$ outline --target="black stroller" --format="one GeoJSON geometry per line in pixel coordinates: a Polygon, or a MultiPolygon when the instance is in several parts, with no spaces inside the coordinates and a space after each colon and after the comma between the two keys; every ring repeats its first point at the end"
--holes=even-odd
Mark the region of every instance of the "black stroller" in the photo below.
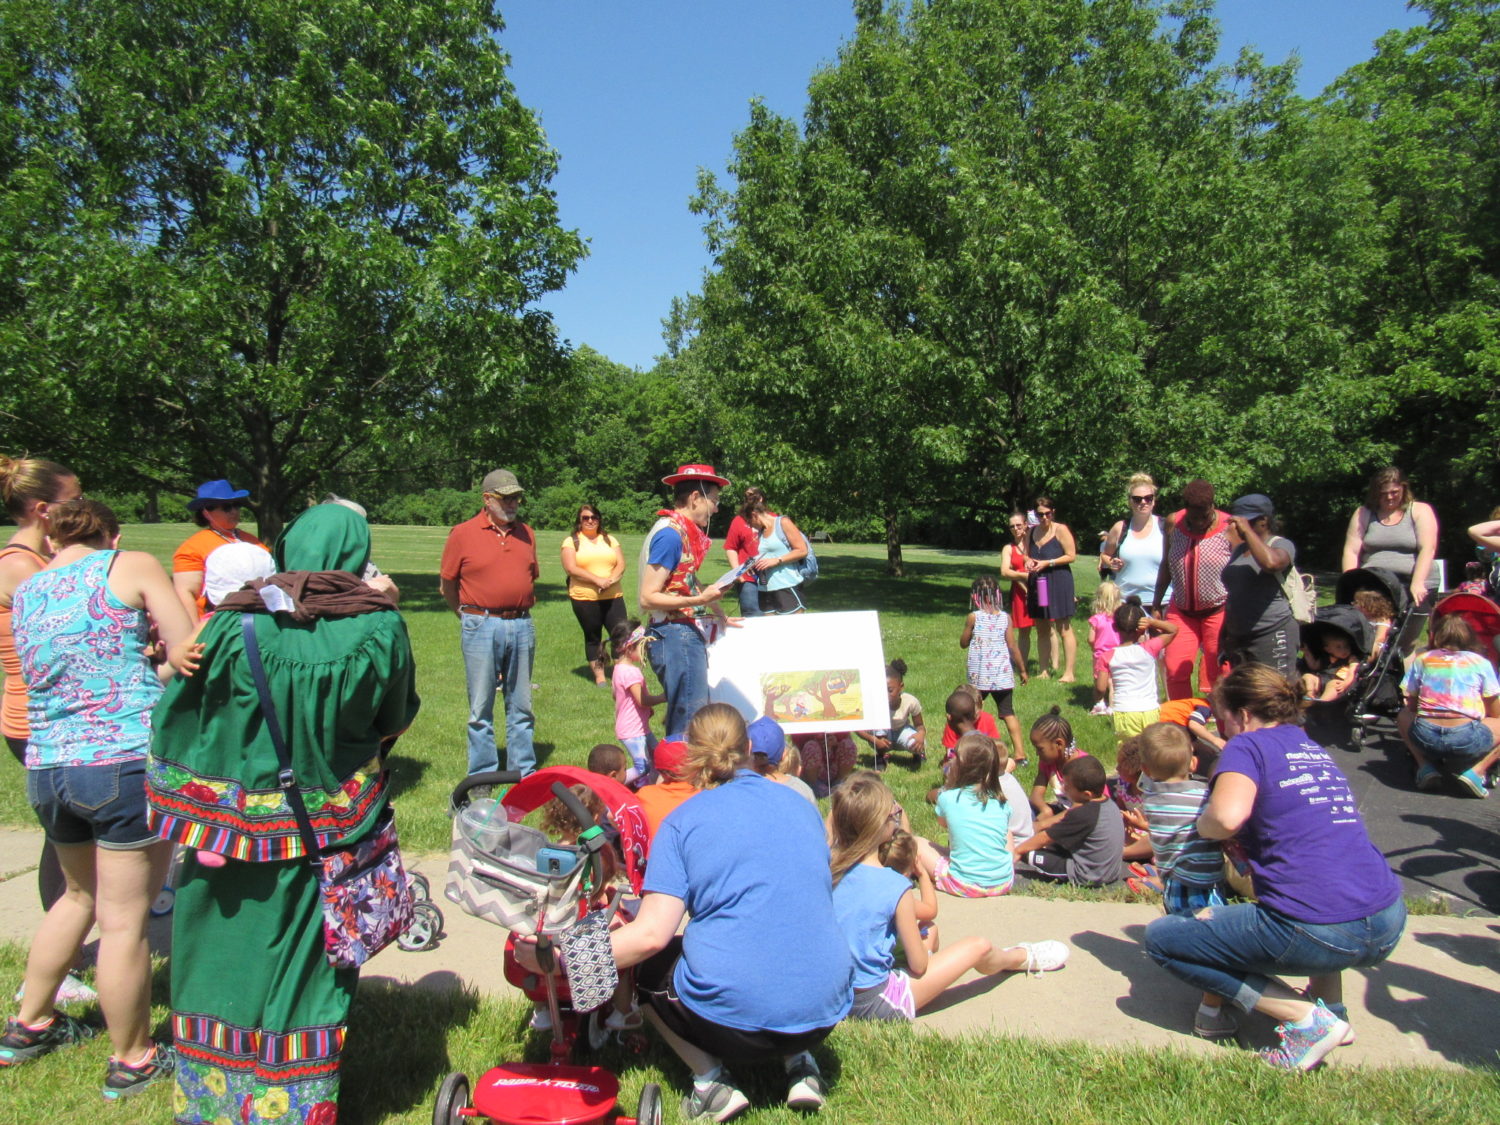
{"type": "Polygon", "coordinates": [[[1360,662],[1354,684],[1340,701],[1353,735],[1352,749],[1362,752],[1367,734],[1367,725],[1381,718],[1393,718],[1402,706],[1401,683],[1403,672],[1397,642],[1417,608],[1404,581],[1393,572],[1380,568],[1359,568],[1341,574],[1335,588],[1335,604],[1318,609],[1313,622],[1303,627],[1303,639],[1319,643],[1319,631],[1334,629],[1349,637],[1360,662]],[[1389,599],[1395,614],[1384,641],[1377,649],[1373,644],[1375,627],[1353,604],[1357,593],[1370,589],[1389,599]]]}

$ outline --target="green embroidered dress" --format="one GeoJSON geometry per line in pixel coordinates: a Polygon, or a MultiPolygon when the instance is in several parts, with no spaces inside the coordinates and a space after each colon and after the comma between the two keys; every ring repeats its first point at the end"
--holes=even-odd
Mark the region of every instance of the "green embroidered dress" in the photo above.
{"type": "MultiPolygon", "coordinates": [[[[172,1002],[178,1065],[174,1121],[332,1124],[336,1118],[339,1059],[358,970],[334,970],[324,955],[319,889],[277,778],[278,766],[243,647],[239,612],[215,613],[199,638],[206,645],[198,672],[173,679],[156,711],[148,777],[152,822],[164,839],[228,857],[225,867],[205,867],[191,852],[184,863],[174,910],[172,1002]]],[[[281,571],[345,572],[333,579],[314,574],[296,614],[257,612],[254,621],[271,693],[284,729],[297,780],[321,844],[357,840],[372,828],[386,806],[381,744],[408,727],[419,708],[406,625],[394,608],[370,608],[370,593],[351,580],[369,560],[369,532],[365,520],[341,505],[319,505],[288,526],[275,551],[281,571]],[[363,591],[356,605],[317,600],[320,585],[363,591]]]]}

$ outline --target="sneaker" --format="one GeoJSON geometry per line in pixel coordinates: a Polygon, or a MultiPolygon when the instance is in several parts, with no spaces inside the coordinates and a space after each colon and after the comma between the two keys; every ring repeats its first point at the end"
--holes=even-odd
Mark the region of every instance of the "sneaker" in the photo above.
{"type": "MultiPolygon", "coordinates": [[[[1350,1026],[1340,1041],[1338,1046],[1352,1046],[1356,1041],[1356,1034],[1350,1022],[1346,1005],[1342,1003],[1325,1003],[1324,1006],[1338,1019],[1350,1026]]],[[[1310,1001],[1318,1002],[1304,990],[1301,995],[1310,1001]]]]}
{"type": "Polygon", "coordinates": [[[1442,782],[1442,774],[1435,768],[1429,764],[1421,766],[1417,771],[1415,777],[1415,786],[1419,791],[1428,792],[1434,792],[1441,788],[1442,782]]]}
{"type": "Polygon", "coordinates": [[[696,1081],[689,1096],[682,1100],[681,1111],[683,1117],[689,1119],[707,1118],[717,1122],[727,1121],[745,1110],[749,1104],[748,1099],[733,1083],[732,1077],[727,1070],[721,1069],[718,1078],[705,1088],[700,1088],[696,1081]]]}
{"type": "Polygon", "coordinates": [[[151,1085],[172,1075],[176,1068],[176,1056],[172,1048],[160,1043],[155,1043],[152,1051],[145,1061],[135,1067],[111,1056],[108,1062],[103,1094],[106,1099],[116,1100],[131,1096],[151,1085]]]}
{"type": "Polygon", "coordinates": [[[1238,1021],[1226,1005],[1215,1009],[1212,1016],[1206,1016],[1201,1009],[1195,1014],[1193,1030],[1198,1037],[1210,1040],[1216,1040],[1234,1036],[1238,1030],[1238,1021]]]}
{"type": "Polygon", "coordinates": [[[53,1021],[43,1029],[33,1029],[14,1019],[7,1021],[6,1030],[0,1038],[0,1067],[14,1066],[40,1057],[60,1047],[75,1044],[93,1037],[97,1030],[68,1015],[54,1012],[53,1021]]]}
{"type": "Polygon", "coordinates": [[[1059,970],[1066,965],[1070,955],[1070,949],[1061,942],[1052,940],[1033,943],[1020,943],[1014,947],[1025,950],[1027,954],[1025,970],[1029,975],[1039,975],[1044,972],[1059,970]]]}
{"type": "Polygon", "coordinates": [[[1112,714],[1107,700],[1100,700],[1094,704],[1089,713],[1090,715],[1099,716],[1104,716],[1112,714]]]}
{"type": "Polygon", "coordinates": [[[1484,778],[1471,768],[1455,775],[1455,779],[1470,793],[1475,797],[1483,799],[1488,797],[1489,791],[1486,786],[1484,778]]]}
{"type": "Polygon", "coordinates": [[[1350,1026],[1335,1016],[1319,1001],[1313,1010],[1310,1027],[1300,1028],[1287,1024],[1278,1025],[1277,1032],[1281,1042],[1280,1047],[1263,1049],[1259,1054],[1268,1065],[1283,1069],[1309,1071],[1318,1066],[1332,1050],[1339,1046],[1350,1026]]]}
{"type": "Polygon", "coordinates": [[[553,1029],[553,1025],[549,1008],[544,1006],[534,1007],[529,1023],[530,1029],[543,1032],[549,1032],[553,1029]]]}
{"type": "MultiPolygon", "coordinates": [[[[54,1001],[58,1004],[86,1004],[98,1001],[97,992],[73,973],[69,973],[59,988],[54,1001]]],[[[24,997],[24,982],[14,995],[14,1001],[19,1005],[24,997]]]]}
{"type": "Polygon", "coordinates": [[[810,1054],[804,1051],[793,1059],[787,1070],[789,1085],[786,1103],[792,1109],[816,1111],[821,1109],[826,1101],[826,1088],[820,1071],[810,1054]]]}

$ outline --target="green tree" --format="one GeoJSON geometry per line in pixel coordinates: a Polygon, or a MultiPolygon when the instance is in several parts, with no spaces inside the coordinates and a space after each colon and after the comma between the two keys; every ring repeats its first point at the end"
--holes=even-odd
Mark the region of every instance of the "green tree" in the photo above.
{"type": "Polygon", "coordinates": [[[104,474],[174,488],[222,475],[250,487],[271,533],[303,497],[365,450],[398,462],[434,431],[475,453],[511,448],[522,418],[529,447],[549,439],[569,370],[549,319],[533,303],[559,286],[584,252],[577,233],[560,228],[549,184],[557,159],[507,77],[501,18],[487,0],[286,0],[123,2],[0,0],[0,174],[0,402],[11,440],[104,474]]]}
{"type": "Polygon", "coordinates": [[[1077,527],[1118,514],[1121,477],[1146,463],[1170,483],[1211,471],[1227,487],[1286,478],[1288,419],[1321,434],[1331,429],[1323,398],[1305,390],[1320,374],[1340,371],[1341,342],[1323,314],[1340,293],[1336,277],[1297,236],[1308,220],[1283,185],[1301,150],[1289,125],[1292,71],[1246,55],[1230,71],[1212,67],[1218,39],[1210,4],[1111,0],[934,0],[928,3],[858,5],[859,26],[834,65],[813,76],[804,129],[757,106],[736,142],[732,192],[705,175],[697,200],[717,266],[702,291],[700,345],[745,420],[727,441],[780,492],[791,493],[814,514],[878,514],[886,528],[889,570],[900,573],[902,525],[915,508],[947,506],[993,518],[1043,489],[1059,497],[1077,527]]]}

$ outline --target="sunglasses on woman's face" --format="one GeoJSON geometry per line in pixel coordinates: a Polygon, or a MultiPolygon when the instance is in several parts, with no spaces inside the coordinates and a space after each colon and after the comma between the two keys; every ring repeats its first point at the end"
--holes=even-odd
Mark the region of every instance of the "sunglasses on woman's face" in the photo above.
{"type": "Polygon", "coordinates": [[[579,517],[581,523],[598,523],[600,518],[596,515],[586,514],[579,517]]]}
{"type": "Polygon", "coordinates": [[[1132,502],[1144,504],[1154,502],[1156,498],[1156,493],[1141,495],[1132,495],[1130,498],[1132,502]]]}

